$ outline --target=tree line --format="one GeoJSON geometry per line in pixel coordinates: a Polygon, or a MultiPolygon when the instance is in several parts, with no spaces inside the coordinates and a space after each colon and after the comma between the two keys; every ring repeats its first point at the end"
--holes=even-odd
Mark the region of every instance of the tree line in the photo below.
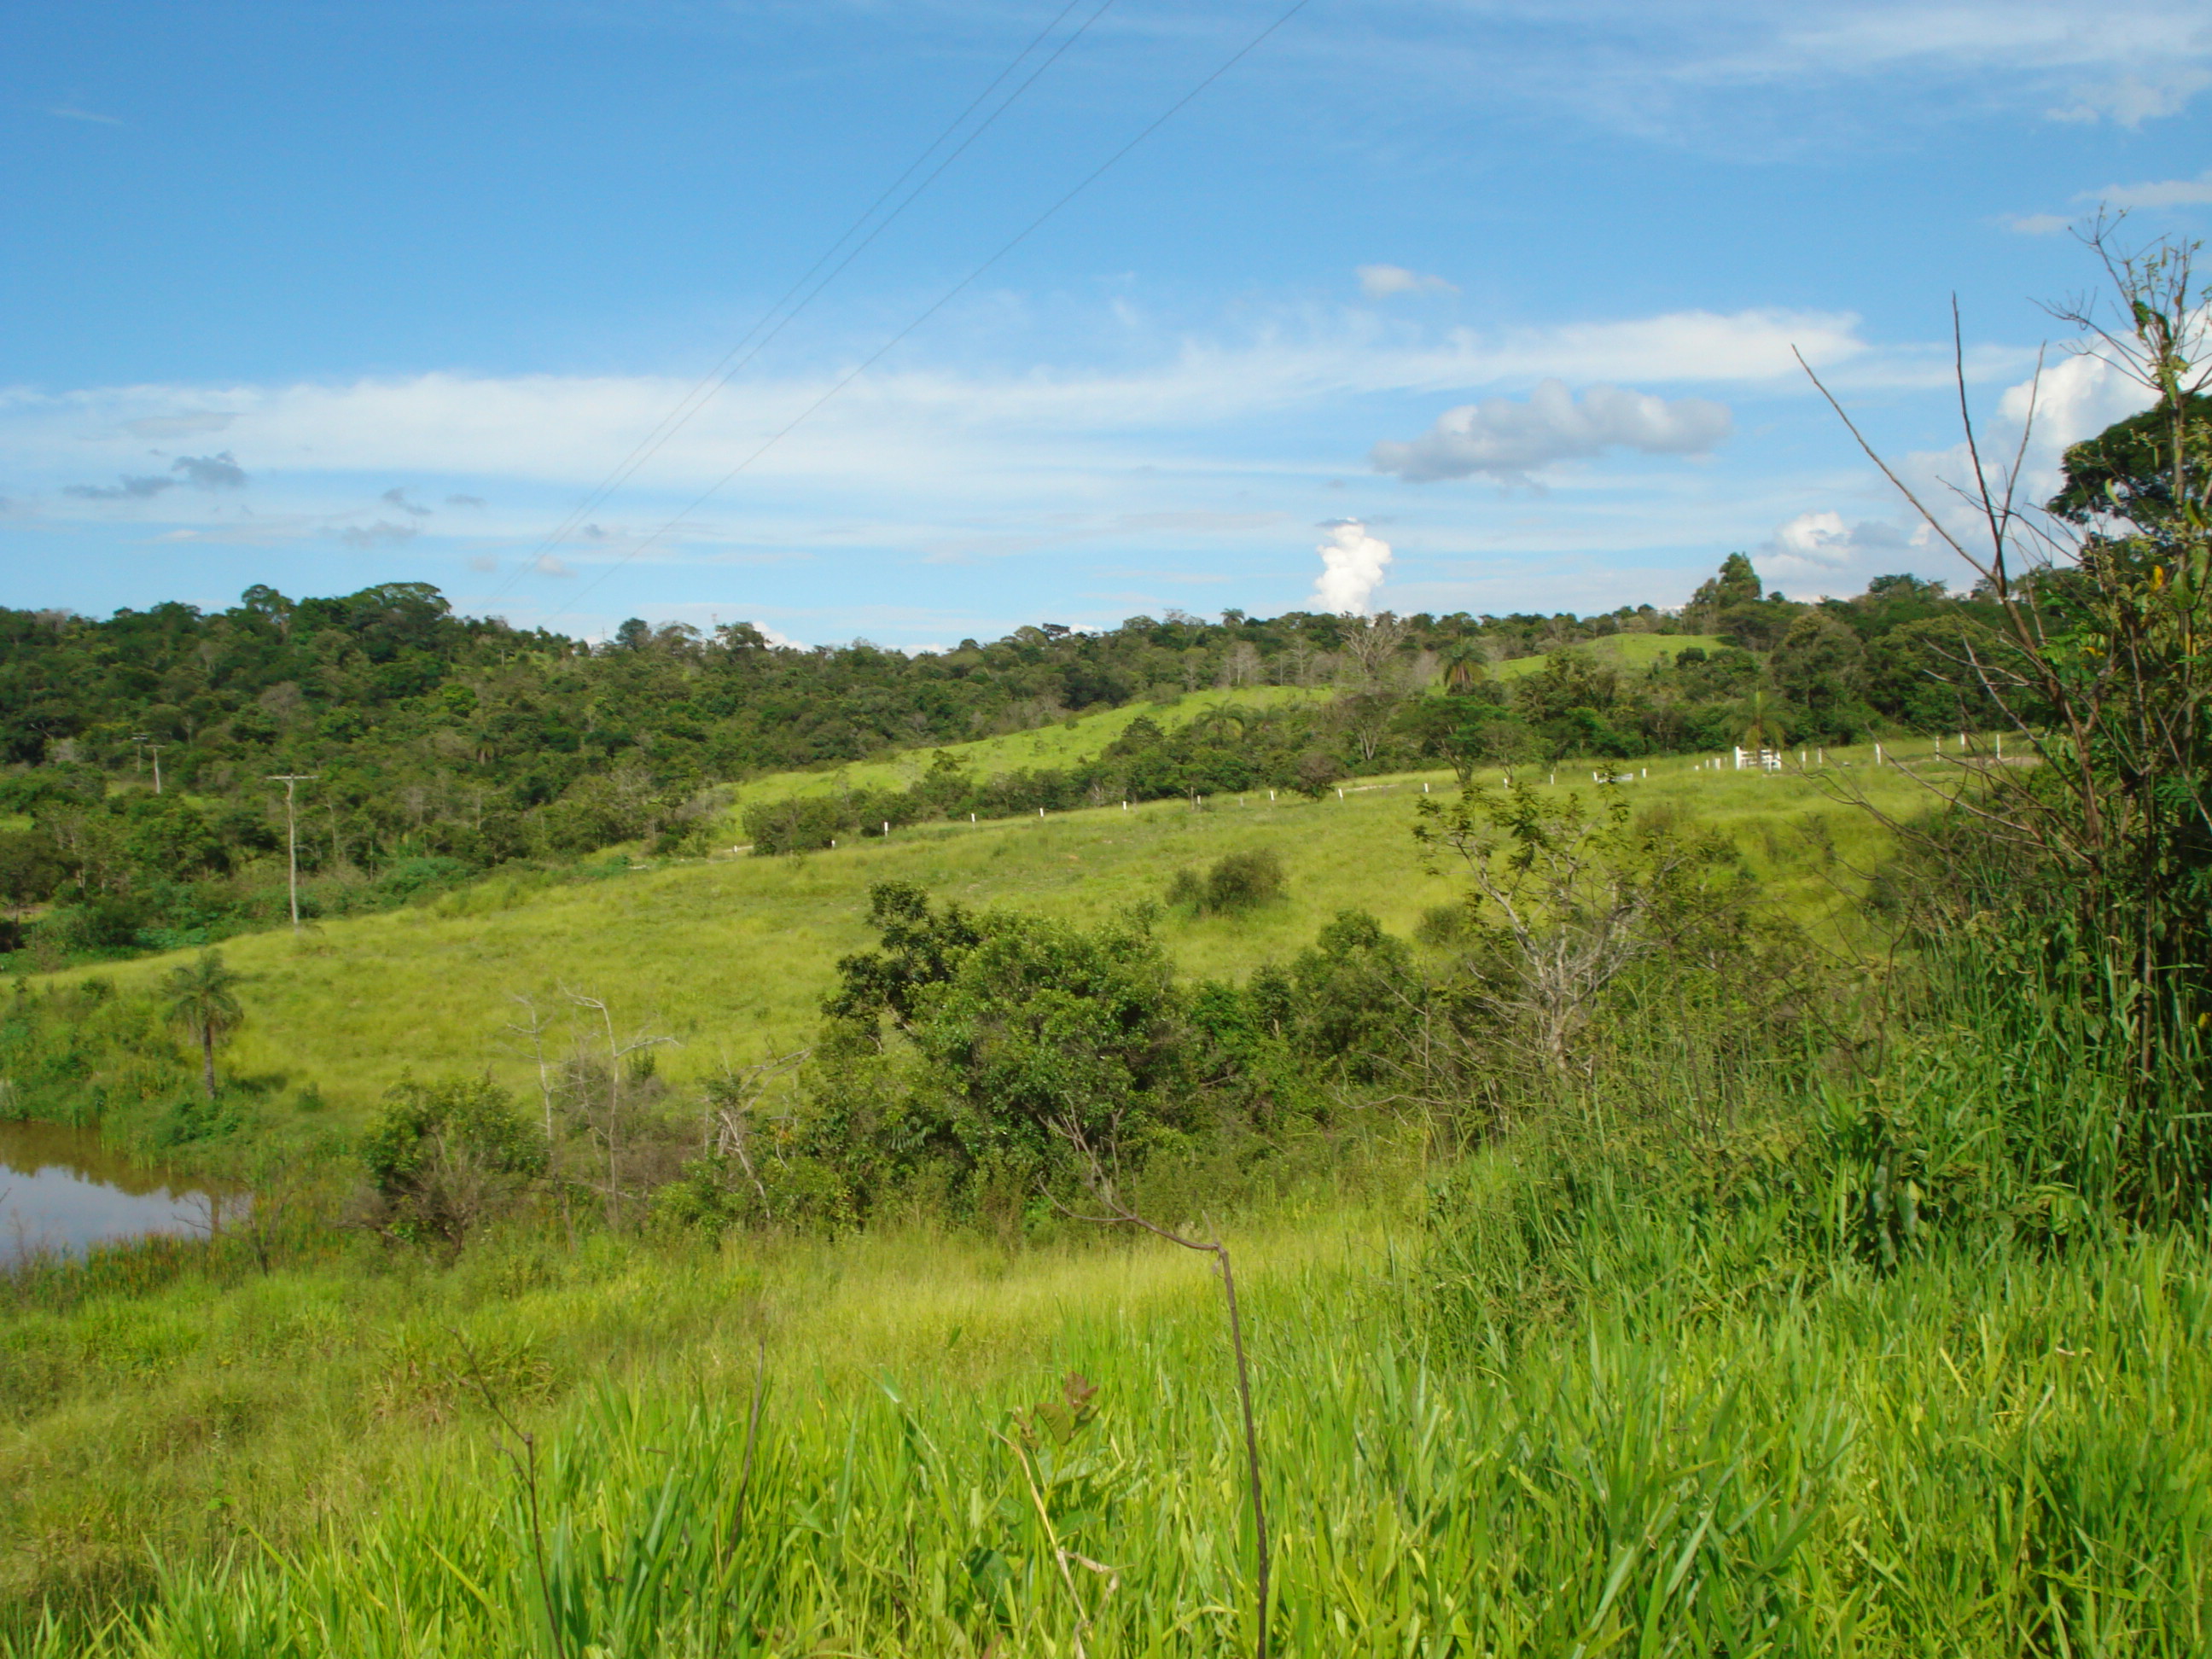
{"type": "Polygon", "coordinates": [[[459,615],[428,584],[388,583],[341,598],[294,599],[260,586],[220,613],[173,603],[96,619],[57,611],[0,611],[0,896],[12,916],[0,945],[52,963],[199,944],[278,919],[287,833],[275,774],[307,775],[295,838],[310,915],[400,903],[505,864],[562,862],[616,846],[669,854],[705,848],[746,778],[947,745],[1211,687],[1291,685],[1329,694],[1272,712],[1228,710],[1191,726],[1146,718],[1073,768],[982,778],[945,759],[905,791],[846,793],[748,825],[763,850],[816,845],[867,826],[1261,787],[1320,789],[1343,777],[1417,765],[1678,751],[1742,740],[1822,741],[1972,723],[1942,665],[1965,635],[1990,625],[1985,602],[1907,575],[1881,578],[1856,599],[1797,605],[1770,592],[1739,553],[1677,613],[1627,605],[1604,616],[1420,616],[1140,617],[1096,633],[1048,623],[943,652],[778,645],[744,622],[708,630],[632,620],[598,643],[459,615]],[[1624,633],[1700,638],[1644,668],[1607,660],[1602,642],[1624,633]],[[1543,653],[1544,672],[1508,681],[1497,665],[1543,653]]]}

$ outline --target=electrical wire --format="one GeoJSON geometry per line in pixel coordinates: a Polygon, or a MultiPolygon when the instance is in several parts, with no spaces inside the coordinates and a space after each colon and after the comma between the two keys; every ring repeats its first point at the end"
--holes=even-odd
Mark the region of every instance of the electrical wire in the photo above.
{"type": "Polygon", "coordinates": [[[1104,15],[1117,0],[1102,0],[1102,3],[853,247],[817,281],[813,280],[842,249],[1061,25],[1083,0],[1066,0],[1066,3],[832,243],[601,483],[532,550],[488,599],[495,601],[577,529],[583,520],[672,440],[802,313],[1104,15]]]}
{"type": "Polygon", "coordinates": [[[1312,0],[1297,1],[1083,178],[869,356],[757,447],[646,539],[625,552],[546,618],[547,624],[570,612],[609,577],[667,537],[681,523],[990,270],[1151,136],[1295,17],[1312,0]]]}

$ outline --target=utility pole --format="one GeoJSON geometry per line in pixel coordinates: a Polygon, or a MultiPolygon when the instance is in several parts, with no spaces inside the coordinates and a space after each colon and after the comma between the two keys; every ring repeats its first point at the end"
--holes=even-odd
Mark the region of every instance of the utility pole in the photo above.
{"type": "Polygon", "coordinates": [[[313,780],[320,775],[270,775],[265,781],[283,781],[286,787],[289,884],[291,923],[296,932],[301,925],[297,900],[297,872],[295,790],[297,782],[313,780]]]}
{"type": "Polygon", "coordinates": [[[159,760],[159,749],[162,746],[153,740],[150,736],[140,735],[133,738],[133,742],[143,750],[151,753],[155,788],[157,796],[163,792],[159,760]]]}

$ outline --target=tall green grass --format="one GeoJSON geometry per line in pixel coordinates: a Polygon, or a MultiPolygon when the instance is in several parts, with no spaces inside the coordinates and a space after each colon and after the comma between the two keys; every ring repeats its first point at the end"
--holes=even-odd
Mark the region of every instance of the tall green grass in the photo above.
{"type": "MultiPolygon", "coordinates": [[[[1288,1654],[2202,1654],[2212,1521],[2212,1277],[2196,1244],[2146,1238],[2064,1261],[1953,1251],[1887,1278],[1857,1270],[1735,1307],[1623,1281],[1529,1337],[1447,1360],[1407,1330],[1372,1277],[1322,1264],[1255,1286],[1251,1322],[1275,1555],[1277,1650],[1288,1654]]],[[[807,1376],[801,1351],[778,1365],[750,1480],[744,1478],[750,1379],[733,1364],[654,1388],[598,1387],[541,1428],[538,1529],[488,1419],[349,1524],[281,1548],[245,1534],[222,1560],[167,1563],[152,1612],[95,1638],[60,1626],[14,1650],[253,1658],[337,1654],[1220,1654],[1250,1645],[1252,1557],[1227,1357],[1202,1285],[1165,1310],[1067,1315],[1027,1360],[979,1390],[913,1357],[859,1385],[807,1376]],[[1073,1369],[1097,1384],[1100,1416],[1065,1444],[1046,1436],[1033,1492],[1009,1441],[1017,1417],[1073,1369]],[[1082,1559],[1064,1580],[1054,1542],[1082,1559]]]]}

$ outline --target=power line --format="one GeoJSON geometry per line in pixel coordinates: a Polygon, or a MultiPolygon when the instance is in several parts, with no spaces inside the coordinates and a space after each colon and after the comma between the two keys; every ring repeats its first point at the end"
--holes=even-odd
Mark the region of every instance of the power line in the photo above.
{"type": "Polygon", "coordinates": [[[800,314],[1071,47],[1082,38],[1117,0],[1102,0],[1102,3],[841,259],[817,282],[817,275],[1059,27],[1083,0],[1067,0],[1061,9],[778,299],[768,307],[724,357],[695,385],[599,486],[531,551],[489,598],[496,600],[541,558],[560,544],[584,520],[670,441],[800,314]]]}
{"type": "Polygon", "coordinates": [[[568,614],[611,575],[666,537],[675,527],[971,286],[1151,136],[1306,8],[1311,0],[1295,0],[1292,4],[1030,222],[918,315],[646,539],[623,554],[545,620],[549,623],[568,614]]]}

